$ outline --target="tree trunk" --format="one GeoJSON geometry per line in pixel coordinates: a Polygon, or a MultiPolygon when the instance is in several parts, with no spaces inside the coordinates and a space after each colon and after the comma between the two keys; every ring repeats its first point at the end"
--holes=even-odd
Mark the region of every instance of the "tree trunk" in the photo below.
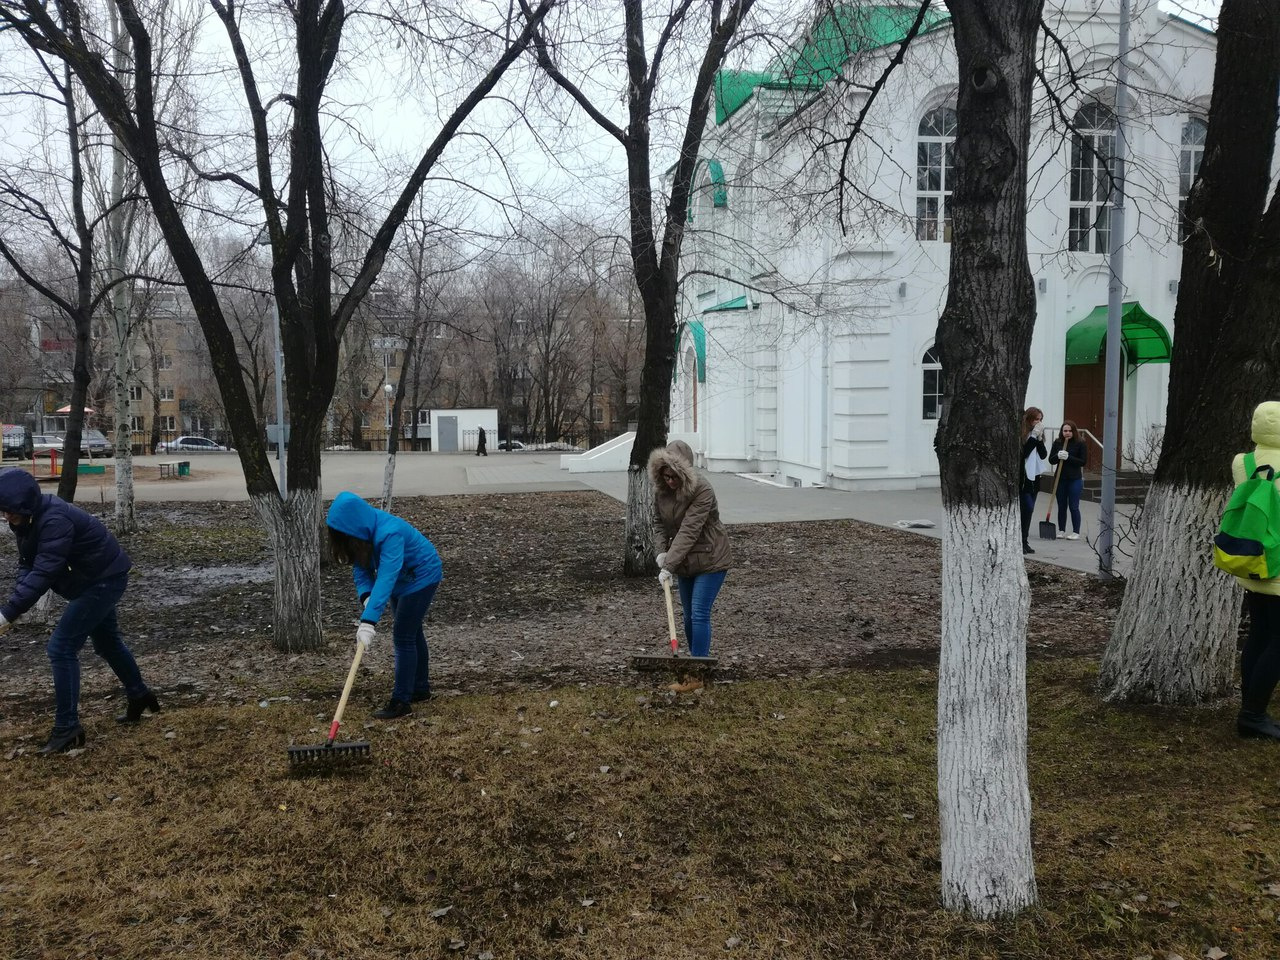
{"type": "Polygon", "coordinates": [[[947,304],[938,325],[937,342],[945,358],[946,406],[937,437],[944,513],[941,646],[938,705],[938,778],[943,906],[984,919],[1011,915],[1037,902],[1031,840],[1026,721],[1025,641],[1029,602],[1017,501],[1019,425],[1030,367],[1029,351],[1036,306],[1026,247],[1026,174],[1036,43],[1042,0],[1001,0],[982,5],[951,4],[959,77],[953,241],[947,304]]]}
{"type": "MultiPolygon", "coordinates": [[[[114,525],[117,534],[131,533],[137,529],[133,473],[131,407],[129,389],[131,380],[133,340],[130,321],[131,283],[120,282],[112,289],[110,299],[115,335],[114,339],[113,396],[115,415],[114,445],[115,451],[114,467],[116,494],[114,525]]],[[[124,193],[126,158],[118,143],[113,143],[110,197],[112,209],[108,219],[109,275],[117,281],[125,276],[126,239],[124,193]]],[[[110,13],[114,68],[118,77],[127,77],[124,46],[118,17],[113,6],[110,13]]]]}
{"type": "Polygon", "coordinates": [[[1275,353],[1259,349],[1259,331],[1274,329],[1274,301],[1254,293],[1255,313],[1244,306],[1249,289],[1265,283],[1268,269],[1260,219],[1269,187],[1280,84],[1280,7],[1269,0],[1224,0],[1219,23],[1218,51],[1203,164],[1188,201],[1187,218],[1194,226],[1184,246],[1163,447],[1138,533],[1134,565],[1102,664],[1098,688],[1107,701],[1188,704],[1209,702],[1224,695],[1232,685],[1239,606],[1235,583],[1213,567],[1209,545],[1230,491],[1229,460],[1248,446],[1249,412],[1254,404],[1273,395],[1280,369],[1275,353]]]}
{"type": "Polygon", "coordinates": [[[275,561],[274,622],[274,647],[281,652],[297,652],[315,649],[322,637],[319,539],[316,528],[319,498],[314,490],[289,489],[287,502],[282,502],[277,494],[257,494],[250,499],[267,529],[275,561]]]}
{"type": "Polygon", "coordinates": [[[1234,580],[1215,568],[1209,558],[1209,547],[1228,497],[1228,489],[1206,490],[1160,483],[1153,485],[1147,497],[1133,565],[1135,575],[1127,584],[1124,599],[1101,664],[1100,687],[1109,701],[1199,705],[1227,695],[1233,684],[1240,605],[1239,589],[1234,580]]]}

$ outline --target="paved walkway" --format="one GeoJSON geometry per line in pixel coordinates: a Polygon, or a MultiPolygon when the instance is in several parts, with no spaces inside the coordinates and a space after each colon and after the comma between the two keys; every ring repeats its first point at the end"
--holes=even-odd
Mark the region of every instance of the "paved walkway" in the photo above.
{"type": "MultiPolygon", "coordinates": [[[[730,474],[711,474],[724,521],[730,524],[848,519],[895,527],[914,521],[930,521],[935,527],[910,530],[923,536],[940,537],[942,513],[939,489],[872,492],[852,492],[818,488],[783,488],[730,474]]],[[[461,495],[471,493],[511,493],[595,489],[625,503],[627,480],[625,472],[572,474],[560,468],[560,453],[498,451],[485,458],[471,454],[401,453],[397,459],[395,490],[397,496],[461,495]]],[[[134,493],[139,501],[247,500],[239,458],[233,454],[191,454],[191,476],[178,479],[138,479],[134,493]]],[[[1099,528],[1097,504],[1082,502],[1083,528],[1080,541],[1035,539],[1038,525],[1050,503],[1047,493],[1040,496],[1032,530],[1035,560],[1096,574],[1099,562],[1092,546],[1099,528]]],[[[381,495],[385,454],[369,452],[335,452],[323,454],[323,488],[327,497],[345,489],[370,498],[381,495]]],[[[178,458],[171,456],[135,457],[139,475],[155,476],[159,462],[178,458]]],[[[1128,570],[1128,558],[1116,553],[1116,570],[1123,574],[1128,570]]],[[[109,483],[103,493],[110,498],[113,488],[109,483]]]]}

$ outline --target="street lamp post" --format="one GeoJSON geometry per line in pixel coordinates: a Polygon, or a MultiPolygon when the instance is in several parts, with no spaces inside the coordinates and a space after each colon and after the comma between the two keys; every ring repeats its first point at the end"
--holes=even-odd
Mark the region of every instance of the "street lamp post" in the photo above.
{"type": "Polygon", "coordinates": [[[391,422],[391,398],[394,392],[394,386],[387,382],[384,383],[385,411],[385,417],[387,450],[389,454],[391,450],[392,427],[391,422]]]}

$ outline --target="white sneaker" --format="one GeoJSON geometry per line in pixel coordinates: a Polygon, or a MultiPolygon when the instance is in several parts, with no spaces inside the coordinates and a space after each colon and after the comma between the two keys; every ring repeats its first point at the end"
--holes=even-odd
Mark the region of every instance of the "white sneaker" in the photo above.
{"type": "Polygon", "coordinates": [[[1066,535],[1065,539],[1070,540],[1076,540],[1080,539],[1080,535],[1074,532],[1066,535]]]}

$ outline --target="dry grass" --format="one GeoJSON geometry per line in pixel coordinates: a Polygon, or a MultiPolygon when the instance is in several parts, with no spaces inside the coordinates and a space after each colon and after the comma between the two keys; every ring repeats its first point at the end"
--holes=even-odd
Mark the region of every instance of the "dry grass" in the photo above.
{"type": "MultiPolygon", "coordinates": [[[[1174,952],[1190,960],[1217,946],[1238,960],[1280,956],[1280,900],[1264,888],[1280,882],[1280,750],[1234,739],[1226,712],[1120,711],[1099,706],[1090,695],[1091,665],[1059,661],[1033,667],[1031,709],[1036,851],[1042,908],[1013,922],[978,925],[939,910],[933,734],[934,675],[922,669],[847,673],[822,679],[720,685],[704,695],[675,699],[634,689],[592,688],[436,700],[411,721],[365,727],[360,707],[345,736],[373,740],[372,765],[328,776],[290,776],[284,746],[321,740],[329,704],[296,700],[231,710],[203,707],[166,712],[131,730],[118,730],[100,710],[87,717],[91,748],[79,756],[46,760],[22,753],[0,767],[0,957],[586,958],[657,957],[1130,958],[1174,952]]],[[[45,729],[7,723],[0,736],[33,745],[45,729]]]]}

